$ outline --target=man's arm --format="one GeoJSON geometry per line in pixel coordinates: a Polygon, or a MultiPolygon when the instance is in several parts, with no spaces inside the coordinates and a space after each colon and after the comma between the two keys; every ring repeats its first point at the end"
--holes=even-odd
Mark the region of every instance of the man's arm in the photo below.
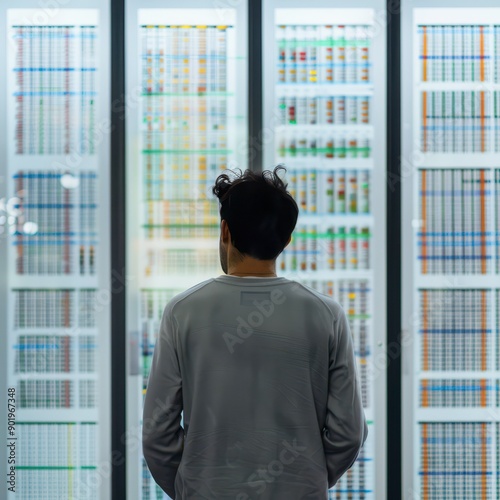
{"type": "Polygon", "coordinates": [[[368,434],[368,430],[362,405],[360,386],[357,370],[352,339],[346,315],[342,308],[338,308],[337,317],[334,324],[334,333],[330,348],[329,389],[325,427],[323,431],[323,442],[328,474],[328,488],[333,487],[346,470],[353,465],[368,434]]]}
{"type": "Polygon", "coordinates": [[[175,498],[174,482],[182,455],[184,440],[184,431],[180,424],[182,408],[182,388],[180,368],[176,350],[176,337],[175,320],[172,316],[171,308],[168,304],[164,311],[157,340],[155,346],[144,405],[142,438],[143,444],[143,453],[148,466],[155,481],[171,498],[175,498]]]}

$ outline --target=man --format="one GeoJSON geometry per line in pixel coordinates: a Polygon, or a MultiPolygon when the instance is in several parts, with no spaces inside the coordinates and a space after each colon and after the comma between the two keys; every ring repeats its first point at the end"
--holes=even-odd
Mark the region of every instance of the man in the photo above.
{"type": "Polygon", "coordinates": [[[165,307],[150,372],[143,416],[143,453],[154,479],[169,496],[175,499],[240,500],[327,500],[327,491],[354,462],[367,436],[367,427],[362,405],[351,335],[345,313],[335,300],[295,281],[276,276],[275,260],[289,242],[298,217],[298,207],[278,174],[282,167],[259,174],[246,172],[232,180],[224,173],[217,178],[213,192],[219,198],[221,219],[220,258],[224,275],[203,282],[174,297],[165,307]]]}

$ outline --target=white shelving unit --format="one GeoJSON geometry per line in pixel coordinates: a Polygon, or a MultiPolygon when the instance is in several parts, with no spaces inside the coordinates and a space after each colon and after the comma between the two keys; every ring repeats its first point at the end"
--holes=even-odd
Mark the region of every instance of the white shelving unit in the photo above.
{"type": "Polygon", "coordinates": [[[111,491],[106,465],[110,460],[110,373],[109,284],[109,210],[105,202],[109,192],[109,135],[102,127],[109,122],[109,5],[105,2],[71,0],[62,8],[48,9],[31,0],[4,3],[0,10],[3,37],[0,60],[5,76],[0,83],[3,140],[0,167],[2,180],[0,196],[11,200],[11,210],[2,227],[0,247],[3,280],[0,284],[5,309],[0,316],[6,334],[1,365],[6,365],[6,384],[16,390],[16,498],[50,500],[56,498],[109,499],[111,491]]]}
{"type": "Polygon", "coordinates": [[[129,360],[136,368],[130,375],[128,385],[128,421],[135,424],[136,439],[128,446],[128,490],[133,498],[149,499],[167,498],[151,477],[143,458],[140,444],[143,401],[155,342],[164,307],[173,296],[202,281],[221,274],[218,245],[220,220],[217,201],[211,192],[215,179],[224,169],[247,168],[247,23],[246,1],[233,8],[219,8],[202,0],[187,0],[180,9],[178,3],[153,0],[142,2],[126,1],[127,42],[127,88],[135,90],[136,104],[127,113],[128,159],[127,171],[128,227],[128,266],[134,278],[128,287],[127,321],[130,341],[129,360]]]}
{"type": "MultiPolygon", "coordinates": [[[[285,166],[288,189],[299,205],[300,214],[292,241],[277,261],[278,273],[301,282],[339,301],[348,315],[355,346],[369,432],[367,441],[357,461],[330,492],[331,498],[385,498],[385,375],[380,363],[387,354],[385,347],[385,43],[384,30],[377,31],[376,4],[358,1],[344,9],[339,2],[314,1],[306,6],[299,1],[275,1],[264,2],[264,129],[269,132],[264,151],[264,168],[269,169],[280,163],[285,166]]],[[[381,2],[378,8],[386,8],[381,2]]]]}
{"type": "Polygon", "coordinates": [[[404,350],[403,412],[404,498],[440,499],[463,498],[494,499],[499,495],[497,471],[499,418],[498,383],[500,376],[498,361],[498,291],[500,279],[498,264],[498,203],[500,187],[497,180],[500,155],[497,138],[498,110],[495,105],[499,89],[498,29],[500,13],[494,2],[457,2],[453,8],[443,8],[445,3],[420,1],[403,10],[403,154],[408,166],[403,177],[403,199],[413,200],[403,207],[403,328],[411,340],[404,350]]]}

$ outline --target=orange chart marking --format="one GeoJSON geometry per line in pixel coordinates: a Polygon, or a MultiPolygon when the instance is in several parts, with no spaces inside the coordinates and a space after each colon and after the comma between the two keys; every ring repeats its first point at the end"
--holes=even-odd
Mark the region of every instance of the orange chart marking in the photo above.
{"type": "Polygon", "coordinates": [[[482,449],[481,454],[482,474],[481,479],[482,477],[481,498],[483,500],[487,500],[487,473],[486,475],[487,469],[487,442],[486,423],[481,423],[481,435],[482,449]]]}
{"type": "Polygon", "coordinates": [[[429,498],[428,493],[428,460],[427,437],[427,424],[423,423],[422,426],[422,470],[423,474],[422,479],[423,484],[422,485],[423,500],[427,500],[429,498]]]}
{"type": "Polygon", "coordinates": [[[428,407],[428,381],[426,380],[422,380],[421,384],[422,386],[422,406],[424,407],[428,407]]]}

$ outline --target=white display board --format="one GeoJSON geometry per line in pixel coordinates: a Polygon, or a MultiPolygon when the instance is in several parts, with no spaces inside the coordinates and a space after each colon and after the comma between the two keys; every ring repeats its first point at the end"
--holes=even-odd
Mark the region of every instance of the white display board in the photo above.
{"type": "Polygon", "coordinates": [[[137,435],[129,444],[127,466],[128,490],[133,498],[149,499],[167,498],[151,477],[142,455],[140,436],[143,401],[155,342],[164,307],[173,296],[206,279],[222,274],[219,257],[219,233],[220,219],[217,201],[211,190],[217,176],[226,169],[247,169],[247,15],[245,1],[234,8],[219,8],[202,1],[187,1],[180,9],[178,3],[127,1],[127,102],[127,203],[128,267],[133,278],[128,287],[127,321],[130,341],[129,361],[135,368],[129,377],[127,416],[137,435]]]}
{"type": "Polygon", "coordinates": [[[35,1],[4,2],[0,10],[3,37],[0,60],[5,76],[0,83],[2,131],[0,198],[11,202],[1,225],[2,283],[5,311],[1,327],[7,332],[1,365],[6,365],[6,385],[15,391],[15,482],[15,498],[51,500],[55,498],[110,499],[110,398],[109,257],[109,107],[109,7],[106,3],[77,1],[65,2],[64,8],[44,8],[35,1]]]}
{"type": "MultiPolygon", "coordinates": [[[[329,493],[332,499],[362,498],[366,499],[385,498],[385,366],[390,356],[385,347],[385,47],[385,29],[372,2],[355,2],[347,8],[339,2],[288,2],[276,0],[263,3],[264,121],[264,168],[271,169],[278,164],[286,166],[285,180],[299,207],[299,218],[290,244],[277,261],[277,274],[297,280],[339,301],[347,313],[354,344],[365,412],[369,429],[368,438],[356,462],[329,493]]],[[[385,3],[380,2],[379,9],[385,8],[385,3]]]]}
{"type": "Polygon", "coordinates": [[[498,263],[500,179],[499,117],[500,10],[494,2],[456,2],[452,5],[419,1],[405,7],[403,14],[402,66],[403,152],[402,173],[403,203],[403,328],[409,341],[404,350],[403,413],[403,498],[475,498],[498,499],[498,422],[500,417],[498,391],[500,374],[498,305],[500,276],[498,263]]]}

